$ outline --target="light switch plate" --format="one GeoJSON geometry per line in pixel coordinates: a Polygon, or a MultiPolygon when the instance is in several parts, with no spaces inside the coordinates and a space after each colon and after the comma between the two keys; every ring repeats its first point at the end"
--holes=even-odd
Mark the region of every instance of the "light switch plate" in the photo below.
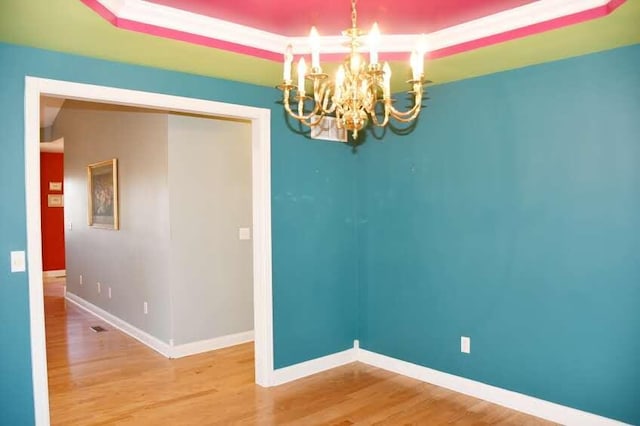
{"type": "Polygon", "coordinates": [[[26,270],[26,266],[25,251],[12,251],[10,256],[11,260],[11,272],[23,272],[26,270]]]}
{"type": "Polygon", "coordinates": [[[250,240],[251,238],[251,233],[250,228],[239,228],[239,230],[238,235],[240,240],[250,240]]]}

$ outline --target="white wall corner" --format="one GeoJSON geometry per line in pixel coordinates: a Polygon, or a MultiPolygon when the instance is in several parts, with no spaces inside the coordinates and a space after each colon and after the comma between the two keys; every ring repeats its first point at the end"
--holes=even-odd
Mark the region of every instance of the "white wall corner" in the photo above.
{"type": "Polygon", "coordinates": [[[475,381],[383,355],[363,349],[359,349],[357,361],[376,367],[461,393],[544,419],[569,426],[621,426],[626,424],[615,420],[522,394],[475,381]]]}

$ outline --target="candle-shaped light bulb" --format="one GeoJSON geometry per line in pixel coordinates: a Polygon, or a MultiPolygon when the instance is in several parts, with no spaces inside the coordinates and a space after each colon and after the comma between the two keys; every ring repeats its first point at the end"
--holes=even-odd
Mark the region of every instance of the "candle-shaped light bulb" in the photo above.
{"type": "Polygon", "coordinates": [[[371,30],[369,34],[370,60],[370,65],[376,65],[378,62],[378,52],[380,40],[380,34],[379,29],[377,23],[374,23],[371,30]]]}
{"type": "Polygon", "coordinates": [[[413,80],[419,80],[420,76],[419,67],[418,61],[419,63],[418,55],[416,51],[413,51],[410,58],[410,62],[412,71],[412,74],[413,80]]]}
{"type": "Polygon", "coordinates": [[[427,50],[427,44],[426,37],[423,33],[419,39],[417,49],[418,60],[417,64],[420,77],[424,76],[424,57],[427,50]]]}
{"type": "Polygon", "coordinates": [[[297,69],[298,75],[298,92],[300,93],[304,93],[305,91],[305,84],[306,64],[304,58],[305,57],[301,57],[298,63],[297,69]]]}
{"type": "Polygon", "coordinates": [[[312,57],[312,65],[311,63],[312,68],[319,68],[320,66],[319,56],[320,52],[320,42],[319,35],[315,26],[312,26],[309,37],[310,44],[312,57]]]}
{"type": "Polygon", "coordinates": [[[286,81],[290,81],[291,79],[291,67],[293,59],[292,48],[291,44],[289,44],[286,49],[284,55],[284,65],[283,80],[286,81]]]}
{"type": "Polygon", "coordinates": [[[388,99],[390,96],[390,87],[391,73],[391,69],[388,63],[389,62],[385,62],[383,68],[383,94],[385,99],[388,99]]]}

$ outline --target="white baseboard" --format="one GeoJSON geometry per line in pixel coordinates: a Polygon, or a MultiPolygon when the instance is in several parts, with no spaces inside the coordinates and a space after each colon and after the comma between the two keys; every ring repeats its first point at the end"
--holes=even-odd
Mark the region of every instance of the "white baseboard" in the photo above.
{"type": "Polygon", "coordinates": [[[469,379],[442,372],[418,365],[362,349],[357,349],[357,360],[363,363],[455,391],[554,422],[570,426],[611,426],[615,425],[619,426],[625,424],[618,421],[540,399],[482,383],[469,379]]]}
{"type": "Polygon", "coordinates": [[[458,392],[557,423],[569,426],[622,426],[627,424],[615,420],[508,390],[404,361],[359,348],[359,340],[354,340],[354,348],[280,369],[274,371],[272,385],[275,386],[299,379],[356,361],[458,392]]]}
{"type": "MultiPolygon", "coordinates": [[[[625,423],[601,416],[486,384],[362,349],[356,339],[353,348],[279,369],[273,371],[271,386],[276,386],[357,361],[379,368],[468,395],[512,409],[554,422],[569,426],[623,426],[625,423]]],[[[96,306],[68,292],[65,297],[71,302],[131,336],[167,357],[176,358],[247,342],[253,339],[253,331],[175,346],[171,346],[142,331],[96,306]]]]}
{"type": "Polygon", "coordinates": [[[66,270],[50,270],[48,271],[43,271],[43,278],[60,277],[65,277],[66,275],[66,270]]]}
{"type": "Polygon", "coordinates": [[[271,385],[276,386],[334,368],[351,363],[356,361],[356,350],[352,348],[347,350],[307,361],[290,366],[274,370],[273,372],[271,385]]]}
{"type": "Polygon", "coordinates": [[[172,347],[171,350],[172,358],[179,358],[192,355],[215,350],[253,341],[254,339],[254,330],[248,331],[195,342],[177,345],[172,347]]]}
{"type": "Polygon", "coordinates": [[[92,314],[139,341],[149,347],[153,349],[166,357],[171,358],[171,353],[172,347],[168,344],[149,334],[89,302],[72,293],[66,292],[66,300],[92,314]]]}
{"type": "Polygon", "coordinates": [[[173,346],[164,342],[106,311],[74,294],[66,292],[65,295],[66,300],[106,322],[168,358],[179,358],[204,352],[220,349],[231,346],[252,341],[254,338],[254,334],[253,330],[211,339],[173,346]]]}

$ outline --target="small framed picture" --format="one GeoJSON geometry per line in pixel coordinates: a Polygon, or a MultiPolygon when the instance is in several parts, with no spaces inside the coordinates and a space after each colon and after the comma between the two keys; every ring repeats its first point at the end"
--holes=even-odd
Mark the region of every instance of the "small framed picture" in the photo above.
{"type": "Polygon", "coordinates": [[[62,182],[49,182],[49,190],[52,191],[62,191],[62,182]]]}
{"type": "Polygon", "coordinates": [[[64,203],[63,196],[62,194],[48,194],[48,200],[47,198],[48,203],[48,207],[63,207],[64,203]]]}
{"type": "Polygon", "coordinates": [[[92,164],[87,166],[88,188],[88,221],[90,227],[119,230],[118,182],[117,159],[112,159],[92,164]]]}

